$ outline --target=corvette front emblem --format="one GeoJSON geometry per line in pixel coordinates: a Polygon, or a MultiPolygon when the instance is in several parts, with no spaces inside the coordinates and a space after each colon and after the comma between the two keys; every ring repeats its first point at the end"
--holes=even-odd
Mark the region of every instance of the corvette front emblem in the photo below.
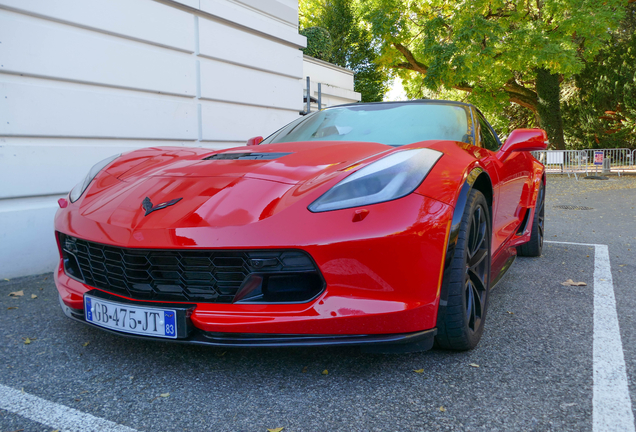
{"type": "Polygon", "coordinates": [[[149,197],[146,197],[142,202],[142,207],[145,211],[145,216],[146,216],[154,211],[162,209],[173,205],[183,199],[181,198],[175,199],[165,202],[159,204],[153,207],[153,205],[149,197]]]}

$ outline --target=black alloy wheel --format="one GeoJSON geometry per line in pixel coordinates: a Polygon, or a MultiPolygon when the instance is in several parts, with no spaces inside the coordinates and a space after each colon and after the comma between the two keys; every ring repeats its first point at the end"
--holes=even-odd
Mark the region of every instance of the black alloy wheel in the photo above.
{"type": "Polygon", "coordinates": [[[489,253],[488,242],[486,235],[488,231],[486,218],[484,214],[485,210],[479,205],[473,213],[468,241],[465,286],[464,290],[465,294],[466,317],[468,322],[469,329],[473,332],[479,329],[483,318],[485,314],[485,304],[487,292],[488,277],[486,273],[489,269],[487,257],[489,253]]]}
{"type": "Polygon", "coordinates": [[[474,348],[478,343],[482,335],[486,316],[490,281],[491,255],[491,229],[488,205],[485,198],[479,190],[471,190],[461,222],[453,258],[452,258],[450,271],[444,281],[448,295],[446,308],[440,310],[438,317],[438,334],[435,339],[438,346],[445,349],[460,350],[466,350],[474,348]]]}
{"type": "Polygon", "coordinates": [[[534,257],[539,257],[542,253],[544,238],[545,216],[545,186],[541,181],[539,188],[532,225],[532,229],[529,242],[528,242],[517,247],[517,252],[519,256],[534,257]]]}

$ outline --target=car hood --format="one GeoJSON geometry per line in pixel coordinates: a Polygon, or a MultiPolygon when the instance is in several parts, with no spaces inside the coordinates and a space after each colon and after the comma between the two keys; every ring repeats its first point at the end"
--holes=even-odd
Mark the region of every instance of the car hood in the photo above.
{"type": "Polygon", "coordinates": [[[134,229],[238,226],[259,222],[285,210],[326,183],[336,182],[346,169],[370,157],[393,149],[389,146],[373,143],[307,142],[246,147],[214,152],[203,149],[157,149],[138,158],[126,158],[109,166],[90,186],[80,204],[80,214],[97,222],[134,229]],[[144,210],[143,202],[147,197],[150,201],[144,210]],[[179,200],[170,206],[164,205],[174,200],[179,200]],[[150,207],[157,208],[149,213],[150,207]]]}
{"type": "Polygon", "coordinates": [[[121,166],[109,167],[108,171],[123,181],[134,181],[141,177],[157,176],[170,177],[242,177],[275,181],[290,184],[296,184],[312,180],[326,172],[336,171],[373,155],[392,150],[390,146],[376,143],[356,142],[331,142],[306,142],[284,143],[235,148],[214,152],[204,149],[175,149],[171,151],[162,151],[150,158],[121,166]]]}

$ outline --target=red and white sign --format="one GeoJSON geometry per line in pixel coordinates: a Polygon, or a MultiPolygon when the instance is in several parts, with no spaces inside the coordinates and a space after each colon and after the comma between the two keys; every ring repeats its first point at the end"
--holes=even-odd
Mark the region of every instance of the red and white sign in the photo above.
{"type": "Polygon", "coordinates": [[[603,165],[604,153],[603,151],[595,151],[594,154],[594,165],[598,165],[601,166],[603,165]]]}

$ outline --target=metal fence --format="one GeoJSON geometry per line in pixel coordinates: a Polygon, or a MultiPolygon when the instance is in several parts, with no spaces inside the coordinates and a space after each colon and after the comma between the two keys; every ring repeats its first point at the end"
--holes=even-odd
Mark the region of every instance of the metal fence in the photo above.
{"type": "Polygon", "coordinates": [[[583,150],[549,150],[532,152],[533,156],[538,160],[544,164],[548,173],[563,173],[569,176],[572,174],[576,177],[580,174],[590,175],[590,173],[606,174],[613,173],[621,174],[627,172],[632,172],[636,173],[636,150],[624,149],[587,149],[583,150]]]}

